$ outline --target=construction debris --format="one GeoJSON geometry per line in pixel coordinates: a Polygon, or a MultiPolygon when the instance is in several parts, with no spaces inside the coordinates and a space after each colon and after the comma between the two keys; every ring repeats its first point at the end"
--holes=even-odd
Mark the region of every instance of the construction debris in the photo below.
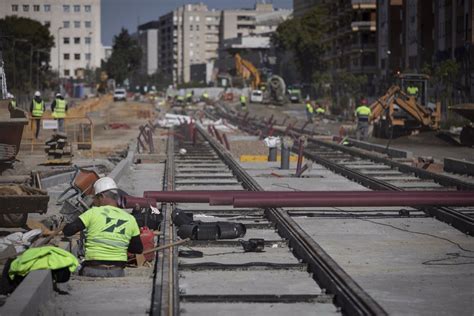
{"type": "Polygon", "coordinates": [[[58,132],[45,142],[45,151],[48,155],[48,162],[71,163],[72,157],[72,147],[67,141],[67,135],[64,133],[60,133],[58,132]]]}

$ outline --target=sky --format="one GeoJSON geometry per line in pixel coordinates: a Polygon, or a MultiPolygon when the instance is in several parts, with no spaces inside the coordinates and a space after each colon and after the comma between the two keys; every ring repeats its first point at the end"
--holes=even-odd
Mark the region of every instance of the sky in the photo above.
{"type": "MultiPolygon", "coordinates": [[[[102,18],[102,43],[105,45],[112,45],[113,36],[119,33],[122,27],[127,28],[132,34],[137,29],[137,25],[145,23],[153,20],[157,20],[160,16],[171,11],[184,4],[191,3],[197,3],[202,2],[207,5],[209,9],[247,8],[251,8],[255,5],[255,0],[205,0],[198,1],[188,0],[102,0],[102,6],[101,10],[102,18]]],[[[267,0],[267,2],[273,2],[274,8],[279,8],[292,9],[293,0],[267,0]]]]}

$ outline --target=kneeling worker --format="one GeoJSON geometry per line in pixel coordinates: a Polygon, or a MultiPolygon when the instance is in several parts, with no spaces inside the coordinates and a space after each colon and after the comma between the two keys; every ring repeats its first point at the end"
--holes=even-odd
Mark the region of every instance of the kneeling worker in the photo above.
{"type": "Polygon", "coordinates": [[[94,187],[95,194],[94,201],[95,206],[82,214],[73,222],[65,226],[63,230],[65,236],[71,236],[82,230],[86,229],[85,252],[85,260],[80,274],[85,276],[98,277],[120,277],[124,276],[124,268],[127,262],[127,252],[138,254],[143,251],[143,247],[140,237],[140,230],[134,217],[118,207],[118,188],[114,180],[108,177],[103,177],[95,182],[94,187]]]}

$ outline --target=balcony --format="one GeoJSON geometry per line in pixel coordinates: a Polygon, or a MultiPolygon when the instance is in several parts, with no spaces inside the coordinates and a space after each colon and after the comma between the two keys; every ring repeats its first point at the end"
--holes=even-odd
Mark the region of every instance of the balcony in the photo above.
{"type": "Polygon", "coordinates": [[[376,0],[353,0],[351,1],[352,5],[352,9],[376,9],[376,0]]]}
{"type": "Polygon", "coordinates": [[[352,31],[356,32],[359,31],[376,31],[376,22],[374,21],[357,21],[351,23],[351,27],[352,31]]]}

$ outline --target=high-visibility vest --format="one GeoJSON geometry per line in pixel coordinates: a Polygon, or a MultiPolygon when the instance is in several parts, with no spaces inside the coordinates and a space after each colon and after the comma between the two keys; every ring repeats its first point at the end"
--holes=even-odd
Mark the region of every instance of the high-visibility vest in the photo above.
{"type": "Polygon", "coordinates": [[[320,114],[324,114],[325,113],[325,109],[321,107],[320,107],[316,109],[316,113],[320,114]]]}
{"type": "Polygon", "coordinates": [[[369,118],[371,114],[371,108],[365,105],[361,105],[356,109],[355,113],[357,117],[359,122],[368,122],[369,118]]]}
{"type": "Polygon", "coordinates": [[[58,98],[55,100],[56,104],[54,110],[52,114],[53,118],[65,118],[66,116],[66,101],[58,98]]]}
{"type": "Polygon", "coordinates": [[[44,109],[44,101],[38,102],[34,99],[33,100],[33,105],[32,116],[36,117],[40,117],[43,115],[44,109]]]}
{"type": "Polygon", "coordinates": [[[407,87],[407,90],[408,94],[412,95],[416,95],[417,94],[419,90],[418,87],[414,86],[411,86],[407,87]]]}
{"type": "Polygon", "coordinates": [[[307,112],[312,114],[314,111],[313,107],[312,107],[311,103],[307,102],[309,103],[306,103],[306,110],[307,112]]]}
{"type": "Polygon", "coordinates": [[[243,94],[241,97],[240,95],[240,102],[242,103],[246,103],[246,98],[243,94]]]}
{"type": "Polygon", "coordinates": [[[10,104],[12,108],[16,108],[17,104],[15,100],[11,100],[10,103],[10,104]]]}
{"type": "Polygon", "coordinates": [[[204,92],[206,93],[203,93],[203,98],[206,98],[207,100],[208,96],[208,93],[204,92]]]}
{"type": "Polygon", "coordinates": [[[99,207],[94,207],[79,216],[87,231],[85,246],[85,256],[86,260],[117,261],[127,261],[127,251],[129,244],[131,238],[140,234],[140,230],[134,217],[120,208],[111,206],[103,206],[99,207]]]}
{"type": "Polygon", "coordinates": [[[50,246],[44,246],[42,247],[37,247],[28,249],[14,260],[12,262],[8,272],[10,279],[13,279],[15,275],[24,276],[28,274],[29,272],[37,270],[55,270],[63,268],[68,268],[73,273],[79,265],[78,260],[69,252],[58,247],[50,246]]]}

